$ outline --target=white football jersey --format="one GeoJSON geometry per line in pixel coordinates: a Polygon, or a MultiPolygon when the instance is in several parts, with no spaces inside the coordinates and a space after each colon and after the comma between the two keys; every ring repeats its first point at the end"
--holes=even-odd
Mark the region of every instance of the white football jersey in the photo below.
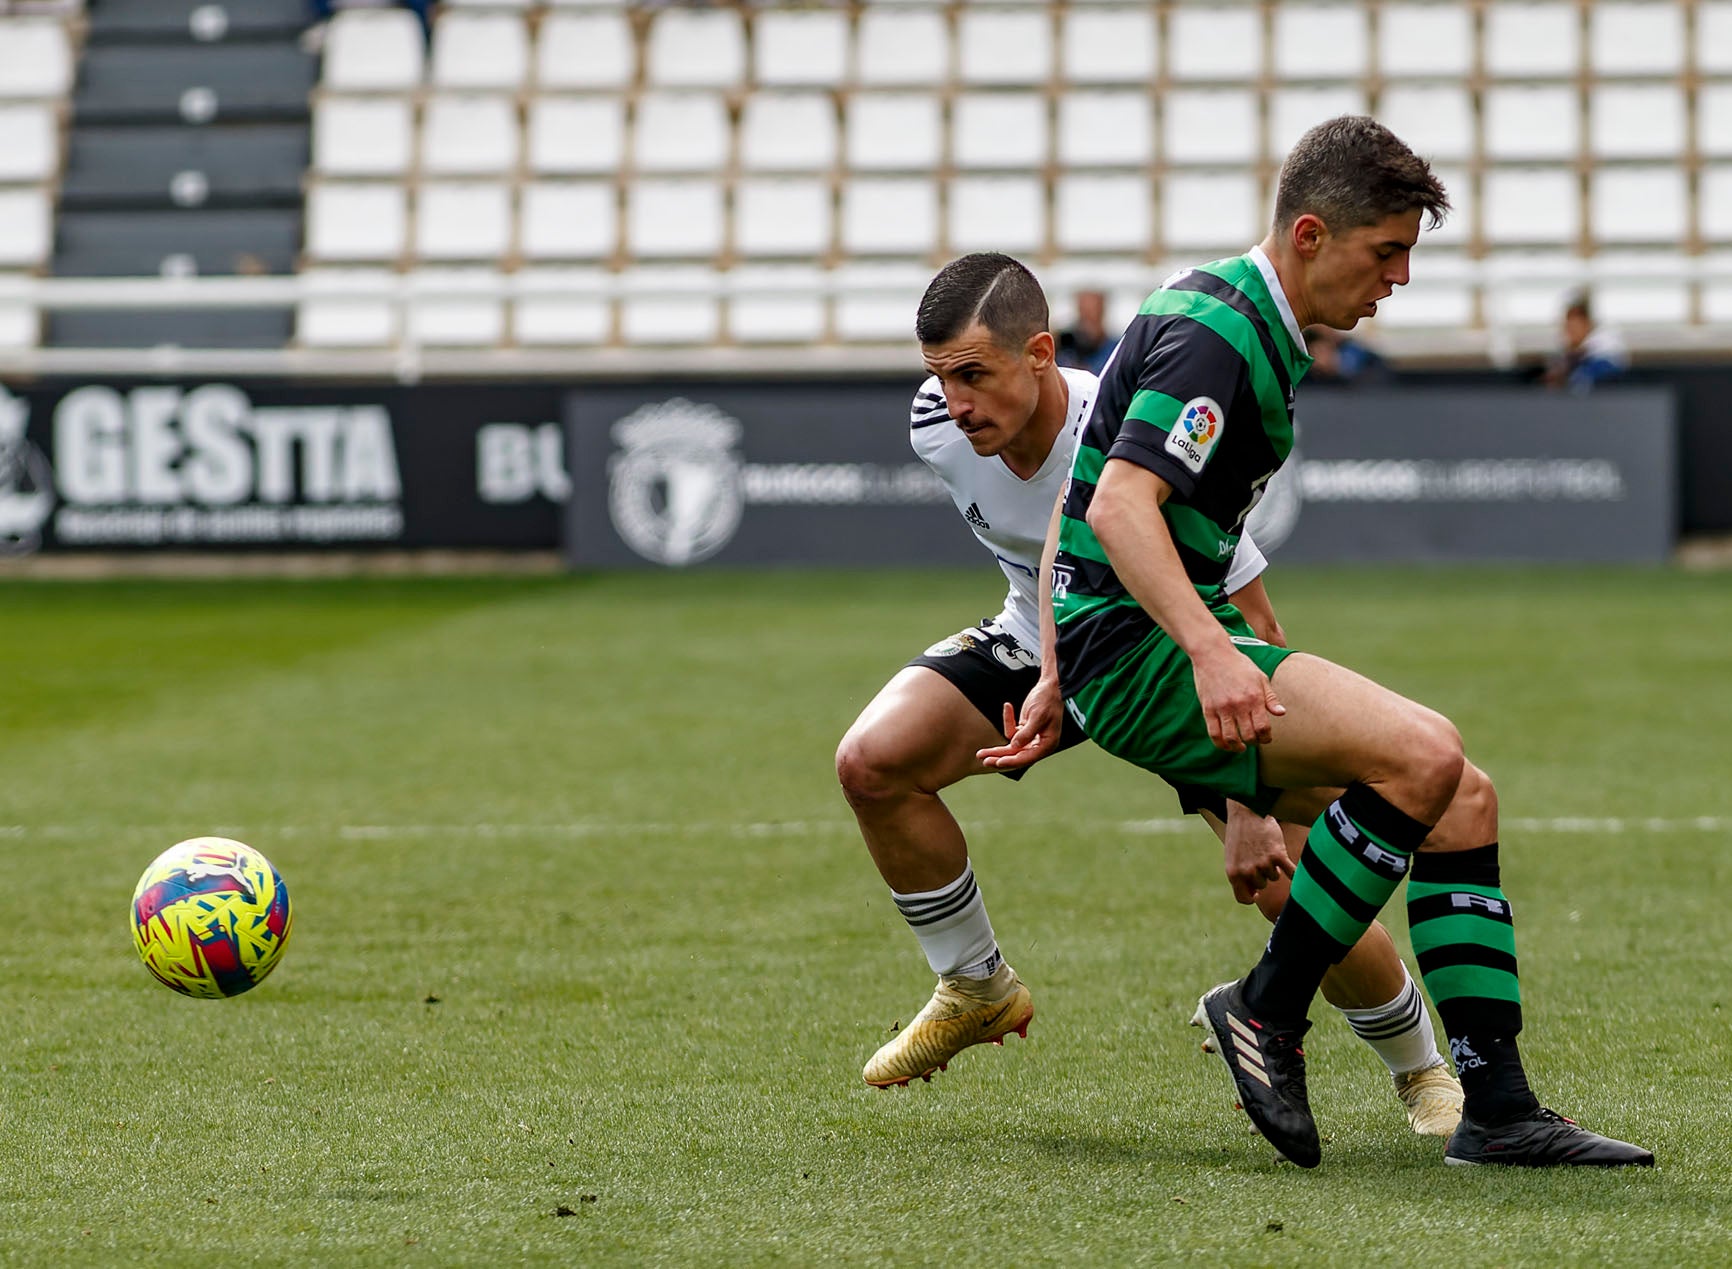
{"type": "MultiPolygon", "coordinates": [[[[1094,404],[1098,380],[1086,371],[1063,368],[1069,391],[1066,423],[1042,467],[1026,481],[1013,474],[1000,457],[980,457],[949,416],[938,377],[928,377],[914,397],[911,410],[911,444],[916,454],[938,475],[978,540],[994,555],[1010,586],[997,623],[1033,654],[1040,653],[1039,606],[1046,598],[1036,589],[1040,560],[1053,508],[1068,475],[1080,434],[1094,404]]],[[[1253,581],[1267,567],[1264,557],[1247,532],[1242,536],[1224,585],[1230,593],[1253,581]]]]}

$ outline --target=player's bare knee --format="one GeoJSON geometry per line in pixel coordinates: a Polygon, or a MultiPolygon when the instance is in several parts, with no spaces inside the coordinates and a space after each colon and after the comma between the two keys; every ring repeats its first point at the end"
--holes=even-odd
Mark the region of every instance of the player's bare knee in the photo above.
{"type": "Polygon", "coordinates": [[[1452,722],[1428,709],[1416,718],[1403,753],[1403,784],[1416,812],[1431,822],[1440,819],[1456,795],[1461,782],[1465,759],[1461,737],[1452,722]]]}
{"type": "Polygon", "coordinates": [[[1457,796],[1461,802],[1464,815],[1463,831],[1474,846],[1485,845],[1497,840],[1499,833],[1499,807],[1497,791],[1489,775],[1468,760],[1464,763],[1461,781],[1457,796]]]}
{"type": "Polygon", "coordinates": [[[914,792],[914,784],[905,762],[868,731],[849,731],[840,744],[836,756],[836,774],[845,797],[855,810],[866,810],[914,792]]]}

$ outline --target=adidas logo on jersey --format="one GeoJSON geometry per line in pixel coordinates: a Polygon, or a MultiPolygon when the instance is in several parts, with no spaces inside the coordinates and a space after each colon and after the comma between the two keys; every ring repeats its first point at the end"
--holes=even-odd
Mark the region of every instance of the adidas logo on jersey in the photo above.
{"type": "Polygon", "coordinates": [[[982,531],[989,530],[991,526],[980,510],[978,503],[974,502],[970,504],[963,514],[966,521],[975,528],[982,531]]]}

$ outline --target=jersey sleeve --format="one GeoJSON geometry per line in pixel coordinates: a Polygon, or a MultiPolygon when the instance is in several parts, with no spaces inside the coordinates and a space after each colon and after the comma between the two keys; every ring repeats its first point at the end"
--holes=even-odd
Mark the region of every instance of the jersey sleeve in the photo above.
{"type": "Polygon", "coordinates": [[[1188,317],[1177,317],[1167,322],[1136,373],[1136,388],[1107,458],[1124,458],[1161,476],[1181,495],[1189,498],[1221,441],[1229,411],[1249,379],[1244,357],[1216,332],[1188,317]]]}
{"type": "Polygon", "coordinates": [[[1256,580],[1267,567],[1267,560],[1247,530],[1241,535],[1222,585],[1224,590],[1230,595],[1256,580]]]}

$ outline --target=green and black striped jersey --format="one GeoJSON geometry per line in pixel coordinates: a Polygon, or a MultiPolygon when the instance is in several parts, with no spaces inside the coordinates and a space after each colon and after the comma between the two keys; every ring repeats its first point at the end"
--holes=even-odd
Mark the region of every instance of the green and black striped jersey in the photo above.
{"type": "Polygon", "coordinates": [[[1256,248],[1246,255],[1209,263],[1177,274],[1147,298],[1103,372],[1093,414],[1083,430],[1066,489],[1053,589],[1062,682],[1067,695],[1105,671],[1154,629],[1151,619],[1123,586],[1085,519],[1096,485],[1109,458],[1126,459],[1155,473],[1173,487],[1162,513],[1189,578],[1206,599],[1213,599],[1225,577],[1247,517],[1292,447],[1294,385],[1312,363],[1268,258],[1256,248]]]}

